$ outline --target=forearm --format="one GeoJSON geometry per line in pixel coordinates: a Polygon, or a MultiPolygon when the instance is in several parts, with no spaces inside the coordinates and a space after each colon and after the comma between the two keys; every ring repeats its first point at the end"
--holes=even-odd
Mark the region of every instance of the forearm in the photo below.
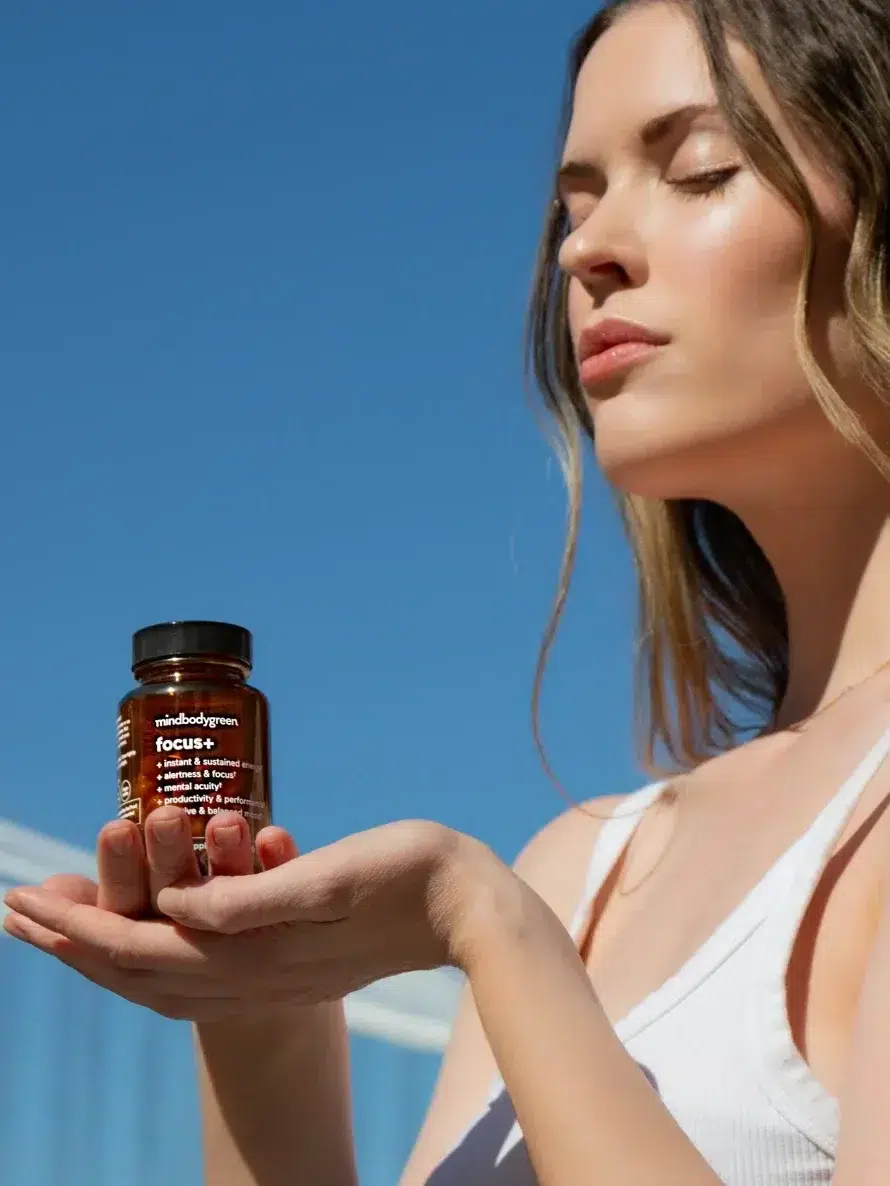
{"type": "Polygon", "coordinates": [[[627,1054],[602,1009],[569,934],[546,904],[504,867],[486,878],[467,928],[462,963],[470,981],[481,1022],[512,1101],[540,1186],[693,1186],[719,1186],[719,1180],[665,1108],[636,1062],[627,1054]]]}
{"type": "Polygon", "coordinates": [[[353,1186],[357,1182],[351,1127],[348,1044],[342,1004],[280,1011],[274,1014],[195,1025],[195,1033],[201,1103],[206,1186],[291,1186],[303,1182],[318,1186],[353,1186]]]}

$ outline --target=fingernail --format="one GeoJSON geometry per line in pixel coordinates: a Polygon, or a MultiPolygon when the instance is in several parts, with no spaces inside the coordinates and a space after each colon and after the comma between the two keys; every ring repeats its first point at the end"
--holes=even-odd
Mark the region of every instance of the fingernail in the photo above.
{"type": "Polygon", "coordinates": [[[268,855],[272,860],[279,861],[283,860],[285,853],[285,846],[283,841],[279,840],[276,840],[266,843],[266,848],[268,855]]]}
{"type": "Polygon", "coordinates": [[[240,843],[240,829],[237,824],[219,826],[213,830],[213,841],[220,849],[233,849],[240,843]]]}
{"type": "Polygon", "coordinates": [[[171,846],[178,842],[184,834],[183,823],[180,819],[167,819],[169,820],[154,821],[152,826],[155,838],[161,845],[171,846]]]}
{"type": "Polygon", "coordinates": [[[16,910],[18,906],[22,904],[22,899],[20,893],[14,889],[5,893],[3,900],[5,905],[12,910],[16,910]]]}
{"type": "Polygon", "coordinates": [[[133,837],[131,831],[125,827],[118,827],[107,832],[106,835],[107,842],[109,847],[114,854],[120,856],[126,856],[132,851],[133,843],[133,837]]]}

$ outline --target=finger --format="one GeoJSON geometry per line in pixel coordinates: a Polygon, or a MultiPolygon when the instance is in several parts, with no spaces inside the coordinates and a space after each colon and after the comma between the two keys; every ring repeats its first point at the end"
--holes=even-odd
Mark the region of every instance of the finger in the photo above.
{"type": "Polygon", "coordinates": [[[11,912],[4,917],[3,926],[7,933],[55,957],[97,984],[135,1000],[136,996],[146,997],[151,993],[160,994],[170,998],[180,997],[184,999],[208,997],[231,1000],[232,986],[207,978],[199,978],[179,972],[151,972],[141,969],[118,970],[92,956],[89,952],[75,942],[44,927],[23,915],[11,912]]]}
{"type": "Polygon", "coordinates": [[[94,983],[123,995],[123,980],[127,974],[117,970],[84,952],[73,941],[42,926],[26,916],[10,911],[3,920],[4,930],[12,937],[20,940],[56,958],[94,983]]]}
{"type": "Polygon", "coordinates": [[[92,958],[69,939],[42,926],[24,915],[11,912],[4,917],[3,927],[8,934],[58,959],[95,983],[121,992],[121,982],[126,974],[115,970],[109,965],[92,958]]]}
{"type": "Polygon", "coordinates": [[[3,902],[15,913],[82,947],[85,957],[120,969],[179,972],[198,975],[208,974],[210,970],[220,968],[226,961],[221,945],[227,942],[223,936],[191,934],[162,920],[134,920],[91,906],[71,901],[40,887],[21,887],[7,893],[3,902]]]}
{"type": "Polygon", "coordinates": [[[201,878],[196,856],[193,847],[190,818],[185,811],[177,807],[161,807],[152,812],[147,818],[145,826],[145,844],[148,861],[150,898],[152,905],[156,904],[158,892],[164,887],[181,882],[199,882],[201,878]]]}
{"type": "Polygon", "coordinates": [[[237,812],[225,811],[208,821],[205,833],[205,838],[210,874],[214,876],[237,876],[253,873],[254,866],[249,827],[245,818],[237,812]]]}
{"type": "Polygon", "coordinates": [[[138,827],[131,821],[122,820],[109,823],[99,833],[97,845],[97,861],[99,872],[99,890],[96,904],[103,909],[130,917],[139,917],[147,911],[149,903],[148,879],[144,844],[138,827]]]}
{"type": "Polygon", "coordinates": [[[12,936],[23,940],[61,958],[66,957],[74,945],[67,939],[50,931],[28,918],[13,911],[9,911],[3,918],[3,929],[12,936]]]}
{"type": "Polygon", "coordinates": [[[217,1016],[228,1015],[243,1008],[243,998],[232,995],[230,986],[173,973],[149,977],[145,972],[119,971],[90,958],[74,943],[50,931],[22,915],[8,913],[3,920],[3,928],[10,936],[54,957],[90,982],[123,998],[167,1016],[205,1020],[217,1016]]]}
{"type": "Polygon", "coordinates": [[[85,877],[73,874],[55,874],[41,882],[42,887],[69,899],[73,901],[95,906],[98,899],[98,887],[96,883],[85,877]]]}
{"type": "Polygon", "coordinates": [[[269,870],[296,858],[298,854],[297,846],[289,832],[285,829],[271,824],[259,832],[256,838],[257,855],[264,870],[269,870]]]}
{"type": "Polygon", "coordinates": [[[72,941],[42,926],[23,915],[11,912],[3,918],[3,929],[12,938],[20,941],[55,958],[98,986],[111,990],[132,1000],[132,996],[123,991],[118,979],[123,975],[106,963],[85,956],[72,941]]]}

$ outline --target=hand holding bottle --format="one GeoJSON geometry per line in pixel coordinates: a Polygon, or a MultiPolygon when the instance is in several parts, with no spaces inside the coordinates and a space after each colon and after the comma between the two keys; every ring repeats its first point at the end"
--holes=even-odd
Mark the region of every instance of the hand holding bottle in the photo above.
{"type": "Polygon", "coordinates": [[[474,912],[500,894],[514,895],[520,880],[480,843],[434,823],[407,821],[376,828],[299,857],[288,833],[279,828],[265,828],[256,839],[263,871],[246,877],[252,863],[247,823],[237,814],[220,815],[207,824],[207,842],[213,877],[203,881],[198,874],[186,813],[165,806],[147,820],[144,855],[137,827],[124,821],[108,824],[99,838],[100,883],[92,900],[91,883],[52,880],[42,887],[12,891],[5,899],[12,912],[3,923],[8,932],[59,958],[95,982],[169,1017],[210,1020],[286,1005],[306,1005],[336,1000],[374,981],[399,972],[463,963],[469,952],[474,912]],[[163,918],[126,917],[140,913],[150,895],[163,918]],[[129,851],[117,855],[114,842],[129,829],[129,851]],[[162,836],[168,826],[173,834],[167,843],[162,836]]]}

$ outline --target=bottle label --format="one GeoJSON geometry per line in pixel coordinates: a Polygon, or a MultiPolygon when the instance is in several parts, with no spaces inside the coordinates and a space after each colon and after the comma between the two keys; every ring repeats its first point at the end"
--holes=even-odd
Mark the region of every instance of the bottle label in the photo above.
{"type": "Polygon", "coordinates": [[[137,756],[137,752],[132,746],[132,731],[129,717],[120,714],[117,721],[118,764],[118,786],[119,818],[131,819],[139,825],[143,823],[141,798],[134,793],[133,774],[133,761],[137,756]]]}
{"type": "Polygon", "coordinates": [[[267,723],[264,702],[252,688],[230,693],[223,704],[220,695],[197,691],[153,694],[133,697],[123,702],[118,720],[118,815],[143,825],[150,811],[166,805],[181,807],[192,818],[193,844],[203,868],[204,832],[207,820],[220,812],[236,810],[247,819],[252,839],[270,821],[266,773],[267,723]]]}

